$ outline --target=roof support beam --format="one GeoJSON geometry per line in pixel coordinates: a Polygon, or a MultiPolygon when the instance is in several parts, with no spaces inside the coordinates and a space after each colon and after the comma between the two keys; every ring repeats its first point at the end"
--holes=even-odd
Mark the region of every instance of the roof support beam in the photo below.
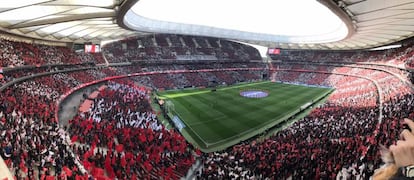
{"type": "Polygon", "coordinates": [[[116,17],[115,12],[105,12],[103,13],[94,13],[88,14],[72,15],[70,16],[57,18],[44,20],[33,21],[25,23],[13,25],[8,27],[10,29],[24,28],[28,27],[44,25],[60,23],[73,21],[90,19],[101,18],[116,17]]]}
{"type": "Polygon", "coordinates": [[[125,0],[120,6],[118,13],[117,19],[116,20],[118,25],[122,28],[129,30],[133,30],[124,24],[123,20],[125,15],[132,6],[136,4],[139,0],[125,0]]]}

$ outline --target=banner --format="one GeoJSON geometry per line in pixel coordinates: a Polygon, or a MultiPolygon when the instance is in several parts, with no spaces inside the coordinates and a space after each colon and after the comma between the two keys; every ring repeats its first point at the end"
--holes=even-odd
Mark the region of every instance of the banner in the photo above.
{"type": "Polygon", "coordinates": [[[179,131],[181,131],[181,129],[185,128],[185,126],[182,122],[178,116],[174,116],[172,119],[172,120],[177,128],[178,128],[179,131]]]}

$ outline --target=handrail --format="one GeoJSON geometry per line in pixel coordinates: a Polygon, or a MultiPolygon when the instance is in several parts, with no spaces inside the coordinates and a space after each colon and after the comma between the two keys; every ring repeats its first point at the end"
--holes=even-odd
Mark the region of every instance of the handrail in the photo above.
{"type": "Polygon", "coordinates": [[[3,70],[3,72],[7,72],[14,71],[30,69],[45,68],[62,67],[71,67],[75,66],[90,65],[96,65],[92,62],[87,62],[83,63],[67,64],[44,64],[39,66],[33,65],[26,65],[11,67],[1,67],[3,70]]]}
{"type": "Polygon", "coordinates": [[[38,77],[46,76],[54,74],[70,72],[85,70],[94,69],[98,67],[85,67],[83,68],[79,68],[63,70],[54,71],[41,73],[35,74],[33,75],[25,76],[15,79],[12,81],[8,82],[4,84],[0,87],[0,92],[7,88],[8,87],[16,83],[17,83],[30,79],[38,77]]]}

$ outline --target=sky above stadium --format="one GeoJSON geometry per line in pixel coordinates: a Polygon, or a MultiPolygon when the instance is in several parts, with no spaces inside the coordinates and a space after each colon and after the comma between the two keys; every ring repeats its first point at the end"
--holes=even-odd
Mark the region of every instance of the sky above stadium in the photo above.
{"type": "Polygon", "coordinates": [[[163,21],[198,25],[249,32],[275,35],[292,36],[316,36],[335,32],[343,38],[346,36],[347,32],[343,22],[333,13],[327,8],[315,0],[219,0],[141,0],[131,9],[138,15],[151,19],[163,21]]]}

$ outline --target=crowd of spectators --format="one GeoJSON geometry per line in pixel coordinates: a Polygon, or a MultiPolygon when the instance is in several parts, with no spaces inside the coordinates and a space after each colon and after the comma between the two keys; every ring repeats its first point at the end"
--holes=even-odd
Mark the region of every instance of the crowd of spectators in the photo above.
{"type": "Polygon", "coordinates": [[[413,105],[414,101],[412,85],[405,83],[407,79],[407,72],[391,66],[359,65],[353,67],[330,65],[330,62],[336,63],[347,62],[375,62],[381,64],[393,64],[397,61],[404,63],[407,57],[411,57],[411,47],[380,52],[350,52],[342,53],[301,51],[275,57],[279,60],[287,60],[282,63],[274,63],[275,81],[334,87],[336,89],[325,104],[315,109],[306,117],[296,122],[289,127],[264,140],[259,141],[255,139],[247,141],[221,152],[205,154],[204,159],[204,168],[197,177],[201,179],[225,179],[229,178],[254,179],[268,178],[317,179],[367,179],[373,174],[373,170],[379,167],[381,160],[379,156],[379,143],[388,146],[396,140],[402,125],[399,120],[406,117],[412,118],[414,114],[413,105]],[[294,62],[302,61],[323,62],[316,64],[305,63],[299,64],[294,62]],[[381,110],[384,117],[378,116],[381,110]],[[380,102],[384,107],[380,109],[380,102]]]}
{"type": "MultiPolygon", "coordinates": [[[[409,72],[402,70],[398,68],[387,66],[365,65],[360,65],[346,66],[338,67],[338,65],[333,65],[329,63],[323,64],[304,64],[290,63],[286,62],[278,66],[279,70],[285,70],[277,73],[281,76],[277,77],[286,81],[298,81],[306,84],[318,82],[316,83],[327,86],[331,86],[330,83],[322,82],[328,78],[330,74],[320,74],[320,72],[325,73],[344,74],[348,74],[354,76],[360,76],[376,81],[380,87],[383,94],[384,101],[390,100],[393,96],[409,93],[411,88],[405,84],[410,83],[409,78],[409,72]],[[312,72],[314,71],[319,71],[318,75],[312,72]],[[307,73],[303,73],[302,71],[308,71],[307,73]],[[289,71],[291,70],[297,70],[295,71],[289,71]]],[[[364,87],[358,86],[353,86],[353,88],[362,88],[364,87]]],[[[343,91],[343,88],[338,88],[338,91],[343,91]]],[[[332,84],[339,81],[331,81],[332,84]]],[[[358,104],[354,104],[354,106],[358,106],[358,104]]],[[[371,90],[366,92],[372,92],[371,90]]],[[[357,99],[355,102],[359,102],[357,99]]]]}
{"type": "Polygon", "coordinates": [[[167,131],[161,123],[157,120],[156,115],[151,109],[149,102],[149,97],[147,89],[143,87],[138,87],[130,83],[120,83],[110,82],[106,88],[100,91],[91,108],[86,112],[81,112],[70,122],[68,131],[73,142],[78,142],[78,146],[74,146],[74,151],[81,156],[84,165],[95,177],[104,176],[98,172],[107,172],[109,178],[128,179],[143,179],[147,178],[178,179],[184,176],[194,161],[193,150],[181,135],[173,129],[167,131]],[[104,147],[106,150],[94,152],[95,147],[104,147]],[[102,169],[101,171],[95,169],[102,169]]]}
{"type": "Polygon", "coordinates": [[[412,67],[414,51],[414,44],[411,39],[406,42],[408,43],[403,43],[402,47],[376,51],[372,50],[348,51],[349,52],[327,51],[301,50],[286,50],[282,51],[280,55],[270,55],[272,59],[285,61],[290,62],[300,61],[311,62],[321,62],[350,63],[354,64],[357,63],[361,63],[384,64],[393,66],[397,66],[402,68],[407,67],[412,67]]]}
{"type": "MultiPolygon", "coordinates": [[[[0,153],[17,178],[65,177],[83,179],[87,178],[78,167],[83,167],[95,177],[105,177],[124,179],[141,179],[150,178],[177,179],[183,176],[194,162],[194,150],[176,130],[167,130],[159,122],[150,107],[147,88],[136,86],[133,82],[157,89],[171,89],[195,86],[208,86],[213,82],[220,84],[232,84],[245,81],[261,79],[266,73],[261,70],[249,71],[217,71],[151,75],[138,77],[131,77],[131,81],[110,82],[106,88],[100,91],[91,108],[86,112],[77,114],[67,127],[69,134],[59,127],[55,115],[55,102],[61,95],[80,84],[110,76],[140,72],[176,70],[218,70],[226,68],[263,68],[265,64],[248,62],[260,58],[258,51],[249,46],[221,39],[174,35],[156,35],[129,39],[111,43],[104,47],[104,53],[110,62],[125,62],[139,60],[161,60],[170,59],[169,63],[139,64],[123,67],[96,69],[70,73],[60,73],[25,81],[6,88],[0,97],[0,153]],[[180,61],[179,56],[204,57],[213,56],[221,61],[180,61]]],[[[412,85],[402,82],[408,78],[408,72],[400,68],[411,65],[414,52],[410,44],[401,48],[381,51],[341,52],[293,51],[277,56],[279,60],[293,61],[292,63],[274,64],[275,80],[279,81],[332,87],[336,89],[325,104],[316,108],[306,117],[296,122],[291,126],[263,140],[252,139],[234,146],[227,150],[203,155],[204,167],[197,178],[204,179],[216,178],[221,179],[239,178],[244,179],[279,178],[308,179],[361,178],[367,178],[380,163],[378,149],[379,144],[389,145],[394,142],[402,125],[398,120],[405,117],[414,118],[414,99],[412,85]],[[351,63],[356,67],[332,65],[331,63],[351,63]],[[302,61],[318,62],[322,64],[307,64],[302,61]],[[367,61],[372,64],[360,64],[367,61]]],[[[28,65],[39,66],[33,69],[11,71],[3,74],[0,85],[20,77],[58,70],[54,67],[40,67],[45,64],[76,64],[88,62],[105,63],[102,54],[78,54],[67,48],[0,40],[0,67],[14,67],[28,65]]]]}
{"type": "MultiPolygon", "coordinates": [[[[339,171],[344,167],[356,162],[367,149],[366,138],[370,133],[373,127],[372,121],[376,121],[376,112],[371,109],[356,109],[331,106],[325,106],[315,110],[307,117],[297,122],[290,127],[280,132],[261,142],[247,142],[239,144],[224,152],[212,153],[205,156],[204,170],[199,177],[201,179],[220,178],[224,179],[231,178],[251,179],[276,178],[286,179],[290,177],[293,179],[335,179],[339,171]]],[[[361,174],[367,172],[358,172],[361,174]]]]}
{"type": "Polygon", "coordinates": [[[24,42],[11,41],[3,39],[0,39],[0,67],[15,67],[27,65],[31,65],[38,66],[48,64],[74,64],[91,63],[102,63],[102,59],[98,58],[98,62],[96,60],[92,55],[84,53],[77,53],[73,50],[69,48],[65,47],[51,46],[35,44],[32,44],[24,42]]]}
{"type": "MultiPolygon", "coordinates": [[[[85,179],[88,175],[83,175],[75,164],[77,154],[82,154],[81,159],[84,160],[90,150],[84,146],[76,144],[69,149],[67,145],[65,131],[59,128],[54,114],[56,101],[61,95],[82,83],[120,74],[115,68],[105,68],[69,73],[59,73],[16,84],[6,89],[1,96],[0,116],[2,123],[0,124],[2,145],[2,156],[17,178],[61,178],[65,176],[71,178],[85,179]]],[[[193,161],[191,148],[187,148],[187,144],[183,138],[178,132],[165,130],[154,118],[154,114],[149,113],[144,115],[150,118],[153,123],[142,132],[140,137],[151,137],[155,139],[141,141],[139,147],[149,153],[145,158],[143,152],[138,159],[146,159],[143,166],[136,164],[135,171],[139,177],[154,177],[161,174],[166,178],[170,177],[174,179],[185,175],[186,171],[193,161]],[[153,158],[157,154],[161,158],[151,172],[147,170],[152,167],[153,162],[148,159],[153,158]],[[175,162],[180,162],[182,166],[176,166],[175,162]],[[157,148],[155,144],[163,145],[157,148]],[[154,143],[147,147],[148,143],[154,143]],[[170,148],[170,152],[165,151],[170,148]]],[[[129,159],[132,150],[138,147],[131,144],[135,139],[126,139],[121,131],[116,134],[117,143],[124,143],[125,152],[120,153],[116,152],[111,153],[113,169],[120,169],[119,164],[123,164],[125,159],[125,153],[129,159]]],[[[16,71],[16,75],[10,74],[14,78],[45,72],[51,72],[50,68],[42,67],[32,71],[16,71]]],[[[85,166],[91,158],[86,158],[85,166]]],[[[89,156],[97,157],[95,153],[89,156]]],[[[96,173],[94,170],[89,173],[96,173]]],[[[121,176],[117,170],[117,175],[121,176]]],[[[145,127],[137,127],[143,129],[145,127]]]]}
{"type": "Polygon", "coordinates": [[[216,70],[218,71],[204,72],[178,73],[174,74],[173,73],[163,74],[153,74],[142,77],[135,77],[134,80],[144,85],[158,90],[165,89],[177,89],[189,87],[208,87],[212,81],[220,85],[225,84],[232,84],[240,82],[245,82],[257,80],[261,80],[267,72],[265,69],[265,64],[261,63],[238,62],[226,63],[209,62],[207,63],[184,62],[179,63],[147,64],[144,66],[139,64],[135,64],[131,66],[119,67],[115,69],[118,74],[128,74],[140,72],[153,72],[175,70],[216,70]],[[224,69],[227,68],[258,68],[258,70],[247,70],[219,71],[220,69],[224,69]]]}
{"type": "MultiPolygon", "coordinates": [[[[280,132],[261,142],[249,141],[242,143],[222,152],[210,153],[205,156],[204,171],[199,175],[199,179],[220,178],[243,178],[247,179],[268,178],[317,179],[332,179],[336,177],[341,169],[350,165],[358,160],[367,150],[367,138],[373,133],[378,117],[378,103],[376,99],[375,87],[371,82],[357,78],[338,75],[333,75],[326,79],[325,74],[307,73],[303,72],[293,77],[299,78],[291,82],[300,82],[302,78],[307,84],[320,85],[328,85],[340,90],[333,93],[326,104],[315,109],[306,117],[280,132]],[[355,106],[349,105],[357,100],[367,106],[355,106]],[[321,84],[317,83],[319,78],[325,78],[325,82],[321,84]],[[361,93],[362,98],[355,97],[355,92],[361,93]],[[356,88],[359,84],[365,84],[362,89],[356,88]],[[313,78],[305,78],[309,75],[313,78]]],[[[283,75],[278,74],[279,80],[286,82],[282,77],[290,77],[294,74],[287,73],[283,75]]],[[[365,169],[357,173],[362,175],[370,169],[365,169]]]]}
{"type": "Polygon", "coordinates": [[[64,47],[58,47],[34,44],[23,42],[4,40],[6,39],[0,39],[0,85],[1,85],[19,78],[36,74],[74,68],[92,66],[96,63],[105,63],[102,54],[99,54],[76,53],[71,49],[64,47]]]}
{"type": "MultiPolygon", "coordinates": [[[[401,105],[400,101],[409,101],[412,106],[412,100],[405,95],[412,93],[412,89],[399,80],[406,79],[406,72],[395,68],[382,66],[380,70],[378,66],[366,65],[359,65],[360,68],[317,65],[285,65],[282,69],[310,70],[309,72],[277,71],[277,80],[335,87],[336,91],[329,99],[327,103],[315,110],[307,117],[285,130],[262,142],[249,141],[235,146],[230,150],[205,155],[204,169],[198,178],[262,178],[266,177],[319,178],[348,178],[352,176],[360,178],[367,178],[379,164],[378,151],[375,146],[374,139],[379,135],[377,128],[387,126],[378,123],[379,101],[381,95],[383,102],[392,102],[394,108],[401,105]],[[366,79],[351,76],[317,73],[311,71],[320,71],[334,73],[347,74],[365,77],[366,79]],[[384,70],[400,75],[400,79],[384,70]],[[326,149],[338,149],[333,152],[326,149]],[[360,157],[368,157],[362,161],[360,157]],[[372,81],[377,82],[377,88],[372,81]],[[302,147],[311,147],[306,150],[302,147]],[[378,87],[382,91],[377,91],[378,87]],[[395,98],[399,99],[398,103],[395,98]]],[[[196,76],[184,74],[185,78],[190,82],[195,83],[189,76],[199,79],[218,80],[226,81],[227,75],[199,72],[196,76]]],[[[204,65],[184,65],[189,69],[202,69],[204,65]]],[[[411,112],[410,107],[406,110],[398,108],[398,111],[411,112]]],[[[404,116],[399,116],[390,120],[395,123],[397,119],[404,116]]],[[[179,67],[169,67],[165,69],[183,69],[179,67]]],[[[225,67],[224,63],[218,66],[225,67]]],[[[394,135],[399,134],[395,130],[394,135]]],[[[386,138],[390,137],[385,133],[386,138]]]]}
{"type": "Polygon", "coordinates": [[[2,157],[18,179],[37,179],[68,176],[82,178],[87,178],[81,173],[76,164],[76,157],[70,150],[67,145],[68,137],[64,130],[60,128],[55,117],[55,102],[62,94],[79,84],[79,81],[86,82],[91,80],[91,76],[82,77],[72,81],[62,81],[66,78],[77,73],[76,72],[68,74],[58,74],[37,78],[13,85],[7,88],[2,92],[0,108],[1,120],[0,126],[1,152],[2,157]]]}
{"type": "Polygon", "coordinates": [[[0,78],[0,85],[2,85],[6,83],[25,76],[29,76],[40,73],[49,72],[53,71],[55,69],[48,67],[40,67],[36,68],[28,69],[24,69],[18,70],[18,69],[10,71],[8,71],[1,73],[2,78],[0,78]]]}
{"type": "Polygon", "coordinates": [[[244,45],[236,42],[209,37],[201,37],[178,35],[160,34],[136,38],[130,38],[108,44],[103,47],[103,51],[109,62],[124,62],[140,60],[197,60],[198,57],[201,60],[241,60],[245,61],[254,60],[262,60],[258,50],[248,45],[244,45]]]}

